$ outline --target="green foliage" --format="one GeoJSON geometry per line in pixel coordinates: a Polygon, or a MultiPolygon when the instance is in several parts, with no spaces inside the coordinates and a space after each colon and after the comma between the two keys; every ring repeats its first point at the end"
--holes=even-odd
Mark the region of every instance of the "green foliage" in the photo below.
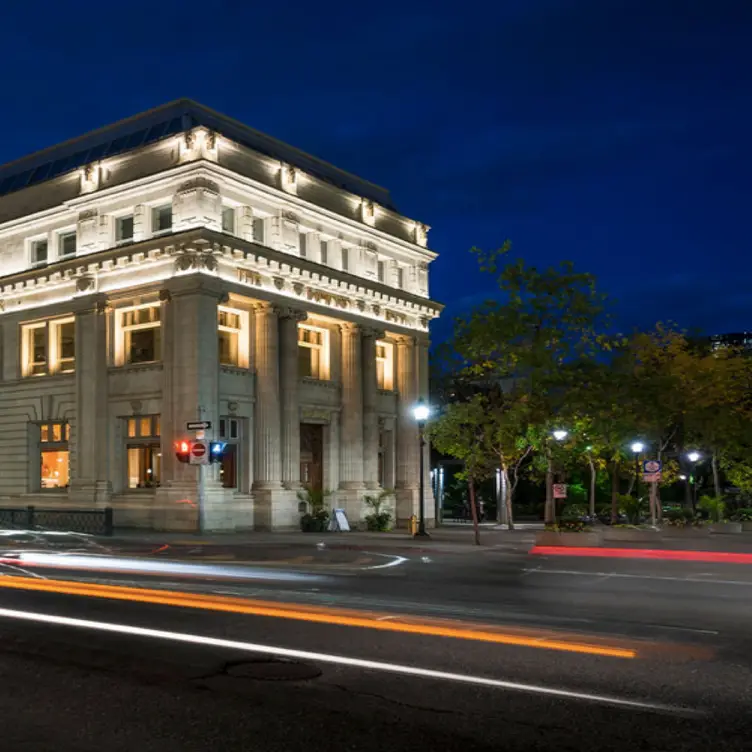
{"type": "Polygon", "coordinates": [[[752,508],[741,508],[736,510],[732,516],[731,519],[736,522],[752,522],[752,508]]]}
{"type": "Polygon", "coordinates": [[[644,499],[635,497],[628,495],[619,495],[619,507],[627,517],[629,524],[636,525],[640,522],[643,514],[646,508],[646,504],[644,499]]]}
{"type": "Polygon", "coordinates": [[[724,520],[726,506],[724,498],[721,496],[717,496],[703,495],[700,499],[698,504],[699,508],[708,513],[709,518],[714,522],[720,522],[724,520]]]}
{"type": "Polygon", "coordinates": [[[562,518],[556,524],[546,525],[544,530],[552,532],[588,532],[592,531],[592,527],[580,518],[562,518]]]}
{"type": "Polygon", "coordinates": [[[305,503],[311,511],[311,513],[315,514],[325,509],[326,501],[333,493],[333,491],[313,488],[309,486],[305,486],[297,492],[297,496],[300,501],[305,503]]]}
{"type": "Polygon", "coordinates": [[[300,521],[301,529],[304,532],[327,532],[330,518],[330,512],[326,508],[326,499],[332,495],[332,491],[317,489],[306,486],[298,491],[297,496],[300,501],[304,503],[309,511],[303,514],[300,521]]]}
{"type": "Polygon", "coordinates": [[[391,528],[392,518],[391,510],[383,508],[387,501],[393,494],[393,490],[384,490],[376,496],[365,496],[363,500],[365,504],[372,512],[365,517],[368,531],[379,531],[383,532],[387,531],[391,528]]]}
{"type": "Polygon", "coordinates": [[[562,518],[578,518],[586,516],[588,513],[587,507],[581,504],[578,504],[568,504],[567,505],[562,512],[562,518]]]}

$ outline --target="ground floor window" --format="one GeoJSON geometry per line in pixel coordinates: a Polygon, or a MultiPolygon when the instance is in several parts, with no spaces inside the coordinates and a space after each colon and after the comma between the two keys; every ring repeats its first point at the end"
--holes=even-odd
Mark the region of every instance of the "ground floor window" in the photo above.
{"type": "Polygon", "coordinates": [[[70,427],[67,422],[59,421],[39,423],[40,466],[40,489],[45,490],[66,489],[69,485],[69,441],[70,427]]]}
{"type": "Polygon", "coordinates": [[[241,420],[237,418],[226,417],[219,420],[219,438],[225,445],[219,469],[221,483],[224,488],[235,489],[239,488],[240,481],[239,460],[239,449],[241,438],[241,420]]]}
{"type": "Polygon", "coordinates": [[[161,480],[162,455],[160,438],[161,430],[160,415],[145,415],[126,419],[127,429],[126,449],[127,461],[127,488],[132,489],[146,489],[159,487],[161,480]]]}

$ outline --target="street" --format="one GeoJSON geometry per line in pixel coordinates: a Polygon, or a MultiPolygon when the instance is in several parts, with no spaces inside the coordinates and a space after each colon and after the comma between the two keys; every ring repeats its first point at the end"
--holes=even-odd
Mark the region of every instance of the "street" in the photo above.
{"type": "Polygon", "coordinates": [[[344,749],[581,750],[617,748],[674,750],[749,747],[752,568],[748,565],[530,555],[524,539],[474,552],[465,547],[346,546],[330,540],[310,542],[310,551],[278,544],[274,554],[250,563],[221,561],[217,550],[194,558],[178,546],[137,551],[135,546],[99,550],[96,558],[79,546],[49,550],[6,543],[0,582],[0,668],[4,750],[304,750],[344,749]]]}

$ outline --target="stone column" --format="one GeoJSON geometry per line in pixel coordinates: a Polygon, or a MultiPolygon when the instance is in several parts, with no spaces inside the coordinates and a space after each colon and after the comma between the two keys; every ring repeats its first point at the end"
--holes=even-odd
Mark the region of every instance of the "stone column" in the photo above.
{"type": "Polygon", "coordinates": [[[353,323],[340,323],[341,337],[342,408],[341,417],[341,452],[340,489],[359,490],[364,488],[363,477],[363,401],[361,367],[361,352],[360,331],[358,325],[353,323]]]}
{"type": "Polygon", "coordinates": [[[278,308],[269,303],[260,303],[255,306],[255,342],[256,372],[255,431],[254,490],[263,491],[275,490],[281,488],[280,388],[279,365],[278,308]]]}
{"type": "Polygon", "coordinates": [[[280,382],[282,399],[281,413],[282,463],[281,477],[284,487],[288,489],[296,489],[300,487],[300,422],[298,360],[298,323],[306,319],[308,315],[302,311],[290,308],[280,310],[279,326],[280,342],[280,382]]]}
{"type": "Polygon", "coordinates": [[[106,317],[104,296],[94,296],[87,307],[76,314],[75,329],[75,353],[76,409],[75,436],[76,458],[74,476],[71,480],[69,495],[71,502],[79,504],[107,506],[111,495],[111,484],[109,479],[108,432],[108,391],[106,317]]]}
{"type": "Polygon", "coordinates": [[[371,489],[379,489],[378,472],[379,448],[379,426],[377,408],[378,393],[376,351],[376,341],[384,337],[384,332],[373,329],[364,329],[362,340],[363,388],[363,474],[366,488],[371,489]]]}
{"type": "Polygon", "coordinates": [[[417,514],[418,506],[419,471],[419,438],[417,426],[411,411],[418,399],[418,382],[417,375],[415,338],[410,336],[400,336],[397,340],[397,356],[396,360],[398,400],[396,483],[397,517],[398,524],[405,524],[412,514],[417,514]]]}

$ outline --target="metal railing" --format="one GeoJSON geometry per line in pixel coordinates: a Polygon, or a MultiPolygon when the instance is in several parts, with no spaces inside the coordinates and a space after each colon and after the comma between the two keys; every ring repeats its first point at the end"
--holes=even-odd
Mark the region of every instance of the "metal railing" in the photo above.
{"type": "Polygon", "coordinates": [[[113,510],[111,506],[101,509],[48,509],[29,506],[24,508],[0,508],[0,528],[9,528],[33,530],[35,529],[84,533],[94,535],[111,536],[113,532],[113,510]]]}

